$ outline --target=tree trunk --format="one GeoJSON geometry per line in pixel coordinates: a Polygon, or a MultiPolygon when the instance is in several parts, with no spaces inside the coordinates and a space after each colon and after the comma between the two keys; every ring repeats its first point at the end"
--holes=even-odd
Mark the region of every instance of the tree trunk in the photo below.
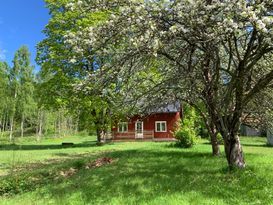
{"type": "Polygon", "coordinates": [[[25,136],[24,135],[24,115],[22,115],[21,124],[21,137],[25,136]]]}
{"type": "Polygon", "coordinates": [[[59,110],[58,113],[58,134],[59,136],[57,137],[61,137],[61,115],[59,110]]]}
{"type": "Polygon", "coordinates": [[[2,122],[1,127],[2,125],[1,130],[3,133],[5,130],[5,115],[3,115],[2,122]]]}
{"type": "Polygon", "coordinates": [[[240,143],[239,136],[237,135],[229,137],[225,137],[225,149],[226,157],[230,168],[234,167],[243,168],[245,167],[245,163],[243,153],[242,147],[240,143]]]}
{"type": "Polygon", "coordinates": [[[211,56],[208,55],[205,60],[204,63],[203,76],[205,83],[205,88],[203,92],[204,98],[206,101],[204,102],[207,107],[207,108],[210,118],[209,120],[204,119],[211,138],[212,150],[214,156],[218,156],[220,153],[220,149],[219,144],[217,138],[217,118],[215,117],[216,105],[215,97],[217,92],[217,86],[214,86],[214,80],[212,70],[210,69],[211,63],[211,56]]]}
{"type": "Polygon", "coordinates": [[[13,142],[13,117],[11,117],[10,120],[10,133],[9,138],[10,142],[13,142]]]}
{"type": "Polygon", "coordinates": [[[39,110],[38,113],[38,120],[37,135],[37,141],[39,142],[41,139],[42,134],[43,122],[43,111],[39,110]]]}
{"type": "Polygon", "coordinates": [[[2,133],[3,129],[3,121],[4,123],[3,117],[0,122],[0,133],[2,133]]]}
{"type": "Polygon", "coordinates": [[[8,127],[9,119],[8,115],[6,114],[5,120],[4,131],[8,131],[8,127]]]}
{"type": "Polygon", "coordinates": [[[39,123],[39,127],[38,134],[40,138],[42,135],[43,119],[43,114],[41,113],[40,121],[39,123]]]}
{"type": "Polygon", "coordinates": [[[212,151],[213,156],[219,156],[220,154],[220,147],[217,137],[217,132],[215,128],[214,132],[211,132],[210,135],[211,139],[212,151]]]}
{"type": "Polygon", "coordinates": [[[75,123],[75,130],[74,128],[75,133],[78,133],[79,131],[79,114],[78,116],[75,123]]]}
{"type": "Polygon", "coordinates": [[[96,130],[97,138],[97,143],[101,143],[101,131],[98,127],[96,130]]]}
{"type": "Polygon", "coordinates": [[[106,135],[107,133],[104,129],[98,128],[96,129],[97,139],[97,143],[100,144],[105,143],[106,139],[106,135]]]}
{"type": "Polygon", "coordinates": [[[218,132],[214,123],[210,120],[203,119],[205,120],[206,129],[207,127],[210,137],[210,139],[212,147],[212,152],[213,156],[219,156],[220,154],[220,148],[219,143],[217,137],[218,132]]]}
{"type": "Polygon", "coordinates": [[[106,136],[107,132],[105,130],[101,130],[101,142],[104,143],[106,142],[106,136]]]}

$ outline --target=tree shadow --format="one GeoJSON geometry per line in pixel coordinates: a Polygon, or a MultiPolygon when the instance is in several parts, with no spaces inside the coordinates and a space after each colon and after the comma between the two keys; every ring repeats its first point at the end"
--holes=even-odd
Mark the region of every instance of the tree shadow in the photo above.
{"type": "Polygon", "coordinates": [[[60,157],[67,157],[71,155],[68,153],[56,153],[53,155],[60,157]]]}
{"type": "MultiPolygon", "coordinates": [[[[227,203],[245,202],[246,203],[253,202],[253,198],[258,197],[258,195],[266,196],[260,193],[256,196],[246,197],[245,190],[246,183],[250,182],[253,183],[252,175],[248,175],[252,170],[243,171],[238,173],[231,173],[227,171],[225,159],[221,157],[217,159],[207,152],[192,152],[177,150],[163,149],[163,151],[151,150],[139,150],[134,149],[123,151],[114,151],[106,155],[118,160],[116,163],[102,167],[90,170],[82,170],[74,176],[65,180],[63,185],[55,184],[50,184],[47,188],[52,198],[65,200],[69,198],[70,193],[66,190],[77,190],[76,192],[81,194],[81,198],[84,204],[92,203],[95,204],[111,204],[113,199],[118,200],[124,204],[140,204],[155,200],[158,196],[179,195],[189,195],[192,193],[197,193],[205,199],[211,199],[222,200],[227,203]],[[236,193],[236,198],[229,197],[236,193]]],[[[253,178],[260,184],[255,186],[262,190],[265,182],[263,178],[253,178]]]]}
{"type": "Polygon", "coordinates": [[[93,147],[97,147],[96,142],[92,141],[88,142],[85,142],[77,144],[69,145],[55,144],[40,145],[34,144],[28,144],[30,145],[24,144],[25,145],[10,144],[0,145],[0,150],[46,150],[59,149],[76,148],[84,148],[93,147]]]}
{"type": "Polygon", "coordinates": [[[265,144],[254,144],[246,143],[242,143],[242,146],[251,147],[271,147],[269,145],[265,144]]]}
{"type": "MultiPolygon", "coordinates": [[[[64,204],[70,204],[71,197],[75,194],[79,196],[82,204],[112,204],[113,200],[117,204],[149,204],[159,198],[172,196],[178,200],[181,199],[186,203],[191,204],[190,197],[194,197],[194,204],[209,204],[201,200],[215,201],[219,201],[225,204],[245,204],[254,203],[258,198],[262,204],[267,204],[268,200],[272,200],[265,190],[273,186],[273,183],[264,178],[257,176],[253,168],[231,172],[227,168],[226,161],[223,155],[217,158],[213,157],[209,151],[201,151],[190,149],[182,149],[167,147],[166,144],[157,144],[151,148],[144,147],[126,150],[113,150],[106,152],[96,152],[75,157],[65,154],[60,153],[60,155],[67,158],[62,161],[53,161],[42,166],[38,164],[35,169],[27,169],[43,173],[42,184],[43,188],[37,190],[38,197],[45,197],[53,199],[56,203],[61,201],[64,204]],[[109,157],[115,159],[114,163],[97,168],[85,169],[84,163],[90,160],[92,161],[101,157],[109,157]],[[56,174],[62,170],[66,170],[73,166],[78,169],[75,175],[56,181],[46,177],[55,170],[56,174]]],[[[82,144],[93,146],[93,142],[89,141],[82,144]]]]}

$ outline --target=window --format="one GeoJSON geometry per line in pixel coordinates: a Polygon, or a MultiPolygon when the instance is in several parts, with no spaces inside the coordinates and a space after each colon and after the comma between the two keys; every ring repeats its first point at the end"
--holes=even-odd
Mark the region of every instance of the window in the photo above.
{"type": "Polygon", "coordinates": [[[120,124],[119,122],[118,128],[118,132],[127,132],[128,130],[128,123],[126,122],[121,122],[120,124]]]}
{"type": "Polygon", "coordinates": [[[156,132],[167,132],[167,125],[166,121],[156,121],[155,124],[156,132]]]}

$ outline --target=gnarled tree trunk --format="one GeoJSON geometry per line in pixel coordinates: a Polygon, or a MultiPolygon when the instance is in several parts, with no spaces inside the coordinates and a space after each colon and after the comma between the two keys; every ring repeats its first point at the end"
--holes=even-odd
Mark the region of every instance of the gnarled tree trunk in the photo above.
{"type": "Polygon", "coordinates": [[[236,113],[231,117],[229,118],[226,117],[224,120],[224,118],[220,119],[221,122],[219,126],[219,129],[224,139],[224,143],[226,156],[227,161],[230,168],[236,167],[237,168],[243,168],[245,167],[245,163],[244,159],[243,152],[239,137],[239,131],[241,123],[240,118],[240,114],[236,113]]]}
{"type": "Polygon", "coordinates": [[[228,162],[229,167],[245,168],[245,163],[243,153],[242,146],[241,146],[239,137],[236,133],[235,135],[229,135],[224,137],[225,148],[226,158],[228,162]]]}

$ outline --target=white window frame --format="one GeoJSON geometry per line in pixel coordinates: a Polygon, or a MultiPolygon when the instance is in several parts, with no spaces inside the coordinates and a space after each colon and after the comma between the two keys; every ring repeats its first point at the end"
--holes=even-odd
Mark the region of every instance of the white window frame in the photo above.
{"type": "Polygon", "coordinates": [[[128,122],[121,122],[119,123],[118,124],[118,132],[121,133],[127,133],[128,131],[128,122]],[[122,127],[121,131],[120,129],[120,124],[122,127]],[[123,128],[127,127],[126,128],[126,129],[123,128]]]}
{"type": "Polygon", "coordinates": [[[167,132],[167,121],[156,121],[155,124],[155,132],[167,132]],[[165,125],[165,130],[162,130],[162,126],[163,122],[165,125]],[[160,124],[160,130],[157,130],[157,124],[160,124]]]}

